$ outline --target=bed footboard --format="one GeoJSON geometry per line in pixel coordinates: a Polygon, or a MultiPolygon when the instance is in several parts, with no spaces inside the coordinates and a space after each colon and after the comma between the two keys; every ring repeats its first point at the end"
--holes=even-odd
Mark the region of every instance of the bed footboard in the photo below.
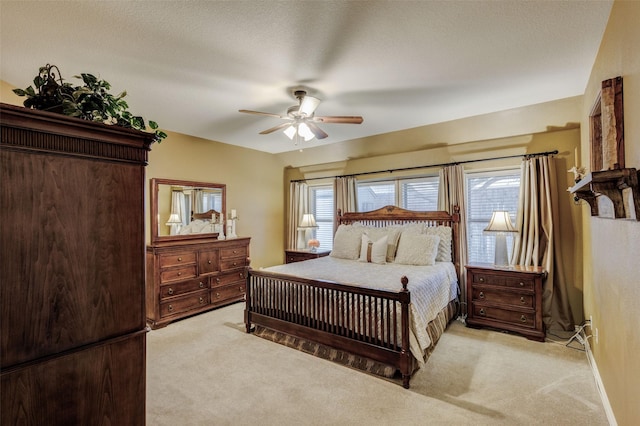
{"type": "Polygon", "coordinates": [[[251,332],[254,324],[339,349],[377,361],[395,366],[401,372],[404,387],[409,389],[409,382],[413,367],[413,360],[409,348],[409,315],[410,293],[407,288],[408,280],[405,276],[401,280],[401,289],[397,292],[364,288],[320,280],[312,280],[273,273],[265,271],[249,269],[247,276],[245,320],[247,334],[251,332]]]}

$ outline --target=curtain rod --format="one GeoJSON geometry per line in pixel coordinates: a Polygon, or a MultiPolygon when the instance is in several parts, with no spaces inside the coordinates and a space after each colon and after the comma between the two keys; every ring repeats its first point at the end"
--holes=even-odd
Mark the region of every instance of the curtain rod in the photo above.
{"type": "Polygon", "coordinates": [[[391,173],[399,171],[403,171],[421,169],[435,167],[442,167],[454,165],[488,161],[522,157],[527,158],[531,158],[541,156],[555,155],[558,154],[558,150],[528,154],[522,154],[507,156],[496,157],[480,159],[460,161],[456,162],[417,166],[384,170],[365,172],[343,175],[316,177],[304,179],[297,179],[289,181],[291,182],[303,182],[313,180],[359,176],[382,173],[391,173]]]}

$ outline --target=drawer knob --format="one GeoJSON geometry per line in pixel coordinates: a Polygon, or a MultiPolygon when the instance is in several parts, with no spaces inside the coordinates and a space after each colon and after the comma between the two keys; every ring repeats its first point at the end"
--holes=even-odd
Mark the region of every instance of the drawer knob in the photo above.
{"type": "Polygon", "coordinates": [[[233,254],[237,254],[237,250],[233,250],[233,254]]]}
{"type": "Polygon", "coordinates": [[[485,312],[484,309],[480,309],[479,313],[481,314],[479,315],[485,316],[485,312]]]}
{"type": "Polygon", "coordinates": [[[173,307],[170,303],[168,306],[168,309],[170,312],[173,311],[173,307]]]}
{"type": "Polygon", "coordinates": [[[520,282],[519,285],[522,287],[524,287],[524,282],[520,282]]]}
{"type": "Polygon", "coordinates": [[[479,282],[481,282],[481,283],[485,282],[485,278],[483,277],[479,277],[479,282]]]}
{"type": "Polygon", "coordinates": [[[199,286],[200,288],[204,288],[204,283],[203,282],[199,282],[199,286]]]}
{"type": "Polygon", "coordinates": [[[172,288],[169,288],[168,290],[168,294],[171,295],[173,295],[174,292],[172,288]]]}
{"type": "Polygon", "coordinates": [[[521,321],[521,322],[525,323],[527,320],[525,316],[523,314],[520,319],[521,321]]]}
{"type": "Polygon", "coordinates": [[[203,304],[204,302],[204,301],[203,297],[200,297],[199,300],[200,304],[203,304]]]}
{"type": "Polygon", "coordinates": [[[240,292],[243,292],[244,291],[242,286],[240,286],[239,289],[240,292]]]}
{"type": "Polygon", "coordinates": [[[233,266],[237,266],[237,262],[233,262],[233,266]]]}
{"type": "Polygon", "coordinates": [[[178,261],[182,261],[182,257],[178,257],[177,261],[178,259],[178,261]]]}
{"type": "Polygon", "coordinates": [[[526,302],[524,297],[522,295],[520,299],[520,300],[522,304],[525,304],[526,302]]]}
{"type": "Polygon", "coordinates": [[[180,276],[182,275],[182,272],[178,272],[177,275],[180,276]]]}
{"type": "Polygon", "coordinates": [[[244,278],[244,274],[241,272],[240,274],[239,272],[239,277],[242,278],[244,278]]]}
{"type": "Polygon", "coordinates": [[[216,293],[216,298],[220,298],[220,293],[216,293]]]}
{"type": "Polygon", "coordinates": [[[208,264],[211,264],[213,262],[210,260],[208,260],[208,264]]]}
{"type": "Polygon", "coordinates": [[[484,299],[485,297],[484,293],[482,292],[479,293],[479,298],[484,299]]]}
{"type": "Polygon", "coordinates": [[[221,280],[220,282],[220,278],[216,278],[216,283],[219,284],[220,284],[221,280]]]}

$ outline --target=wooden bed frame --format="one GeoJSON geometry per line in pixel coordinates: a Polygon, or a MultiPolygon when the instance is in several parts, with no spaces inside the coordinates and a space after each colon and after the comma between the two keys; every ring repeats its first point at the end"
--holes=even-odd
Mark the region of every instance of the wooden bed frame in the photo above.
{"type": "MultiPolygon", "coordinates": [[[[397,292],[364,288],[327,281],[296,278],[262,270],[254,270],[250,268],[247,275],[245,321],[247,334],[251,332],[254,326],[260,326],[295,337],[323,345],[395,367],[401,373],[404,388],[409,388],[410,377],[415,368],[415,358],[411,355],[409,347],[409,307],[412,296],[407,288],[408,280],[405,275],[399,279],[397,292]],[[401,332],[398,336],[397,311],[400,305],[401,332]],[[386,320],[376,327],[374,320],[379,314],[386,320]],[[369,309],[359,309],[363,305],[369,309]]],[[[450,214],[444,211],[426,212],[409,211],[393,206],[387,206],[377,210],[361,213],[338,213],[337,224],[350,224],[357,221],[366,226],[383,227],[415,222],[424,223],[428,226],[446,225],[452,228],[452,256],[458,274],[459,269],[457,240],[459,213],[450,214]]]]}

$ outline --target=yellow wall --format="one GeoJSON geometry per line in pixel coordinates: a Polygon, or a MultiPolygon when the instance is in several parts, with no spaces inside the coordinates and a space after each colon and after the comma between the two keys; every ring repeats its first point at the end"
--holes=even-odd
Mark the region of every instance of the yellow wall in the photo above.
{"type": "MultiPolygon", "coordinates": [[[[638,263],[640,256],[640,222],[590,217],[589,210],[585,205],[583,209],[585,314],[593,316],[594,333],[598,327],[598,341],[590,340],[594,358],[615,417],[619,425],[637,425],[640,419],[640,333],[637,304],[640,299],[640,283],[638,263]]],[[[589,145],[588,116],[599,91],[601,81],[618,76],[623,76],[625,152],[626,167],[640,169],[640,64],[640,2],[615,0],[598,55],[585,93],[582,111],[582,131],[581,143],[583,164],[589,164],[589,145]]]]}

